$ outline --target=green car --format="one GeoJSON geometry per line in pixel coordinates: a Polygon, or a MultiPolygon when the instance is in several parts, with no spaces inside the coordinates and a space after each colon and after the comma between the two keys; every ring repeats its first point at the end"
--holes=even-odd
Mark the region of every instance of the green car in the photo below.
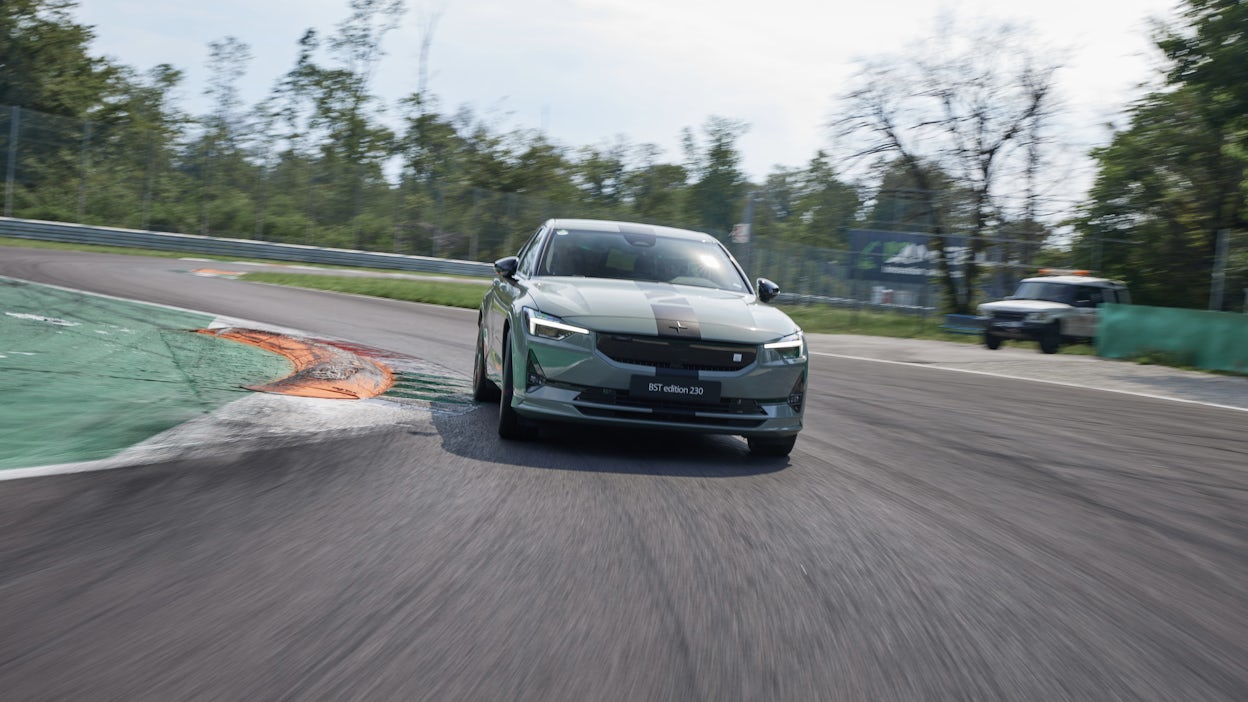
{"type": "Polygon", "coordinates": [[[495,280],[481,302],[473,381],[474,399],[499,402],[498,433],[504,439],[526,439],[541,422],[575,422],[745,436],[752,454],[788,456],[802,427],[808,360],[803,332],[786,314],[767,304],[780,290],[774,283],[759,277],[755,287],[725,247],[709,234],[658,226],[597,220],[553,219],[542,225],[515,256],[497,260],[495,280]]]}

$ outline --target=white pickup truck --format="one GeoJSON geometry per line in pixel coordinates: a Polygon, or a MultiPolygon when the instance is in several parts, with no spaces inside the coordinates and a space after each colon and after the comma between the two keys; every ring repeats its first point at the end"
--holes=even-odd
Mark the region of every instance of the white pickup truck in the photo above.
{"type": "Polygon", "coordinates": [[[1006,339],[1038,341],[1042,352],[1048,354],[1056,353],[1062,344],[1091,342],[1096,335],[1097,309],[1103,303],[1130,304],[1130,297],[1126,285],[1119,281],[1089,276],[1086,271],[1064,271],[1042,270],[1041,275],[1022,280],[1013,295],[1003,300],[981,304],[978,308],[978,318],[983,327],[983,338],[985,347],[996,350],[1006,339]]]}

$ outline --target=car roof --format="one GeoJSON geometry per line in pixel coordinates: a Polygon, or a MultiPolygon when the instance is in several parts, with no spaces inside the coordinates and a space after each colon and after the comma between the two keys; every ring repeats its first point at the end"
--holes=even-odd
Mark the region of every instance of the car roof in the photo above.
{"type": "Polygon", "coordinates": [[[553,229],[567,229],[572,230],[646,234],[674,238],[703,241],[716,239],[712,235],[702,232],[658,225],[607,220],[565,218],[549,219],[546,224],[553,229]]]}
{"type": "Polygon", "coordinates": [[[1100,287],[1114,287],[1123,285],[1118,281],[1093,277],[1074,275],[1048,275],[1025,278],[1021,282],[1048,282],[1061,284],[1080,285],[1090,285],[1100,287]]]}

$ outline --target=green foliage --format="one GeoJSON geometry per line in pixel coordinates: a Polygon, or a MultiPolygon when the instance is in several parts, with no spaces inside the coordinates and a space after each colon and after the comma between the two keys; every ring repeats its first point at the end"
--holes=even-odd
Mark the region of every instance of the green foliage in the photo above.
{"type": "Polygon", "coordinates": [[[249,273],[243,277],[251,281],[371,296],[413,302],[420,302],[472,309],[479,307],[486,287],[481,280],[469,280],[462,282],[433,281],[414,279],[359,277],[274,273],[249,273]]]}
{"type": "Polygon", "coordinates": [[[94,36],[89,27],[73,22],[72,13],[77,3],[72,0],[5,0],[0,5],[0,105],[16,105],[55,115],[83,118],[100,108],[113,94],[113,83],[118,77],[117,69],[104,59],[91,57],[87,51],[94,36]]]}
{"type": "Polygon", "coordinates": [[[848,230],[854,226],[861,203],[856,188],[839,180],[827,154],[820,150],[805,169],[777,169],[770,174],[764,186],[757,194],[757,206],[753,223],[756,230],[767,232],[768,237],[776,240],[822,248],[843,249],[848,247],[848,230]]]}
{"type": "MultiPolygon", "coordinates": [[[[1133,106],[1129,126],[1116,134],[1110,145],[1093,153],[1100,167],[1096,182],[1077,225],[1079,236],[1073,252],[1080,263],[1129,281],[1137,302],[1154,305],[1199,308],[1208,305],[1218,231],[1243,232],[1248,226],[1245,144],[1248,137],[1248,43],[1242,34],[1248,25],[1248,5],[1234,0],[1187,0],[1183,25],[1160,30],[1157,41],[1169,63],[1166,69],[1167,88],[1153,92],[1133,106]]],[[[1228,289],[1248,281],[1248,271],[1232,258],[1228,289]]]]}
{"type": "Polygon", "coordinates": [[[714,116],[703,125],[704,143],[700,144],[690,131],[685,133],[686,155],[690,159],[695,180],[690,189],[689,200],[693,214],[713,233],[721,235],[728,233],[739,220],[742,199],[746,191],[746,179],[740,168],[740,154],[736,147],[736,140],[748,130],[746,123],[714,116]]]}

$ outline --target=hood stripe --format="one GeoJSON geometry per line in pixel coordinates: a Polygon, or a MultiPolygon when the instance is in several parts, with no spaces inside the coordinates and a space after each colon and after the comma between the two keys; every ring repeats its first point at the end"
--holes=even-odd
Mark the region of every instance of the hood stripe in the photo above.
{"type": "MultiPolygon", "coordinates": [[[[658,337],[687,340],[701,340],[700,324],[688,299],[678,293],[673,285],[661,283],[643,282],[636,283],[648,300],[655,318],[658,337]]],[[[700,378],[700,372],[696,370],[661,368],[656,370],[656,377],[671,377],[700,378]]]]}
{"type": "Polygon", "coordinates": [[[675,338],[690,340],[701,340],[700,325],[693,307],[686,298],[678,293],[674,287],[669,284],[638,282],[637,284],[649,302],[656,321],[658,337],[675,338]]]}

